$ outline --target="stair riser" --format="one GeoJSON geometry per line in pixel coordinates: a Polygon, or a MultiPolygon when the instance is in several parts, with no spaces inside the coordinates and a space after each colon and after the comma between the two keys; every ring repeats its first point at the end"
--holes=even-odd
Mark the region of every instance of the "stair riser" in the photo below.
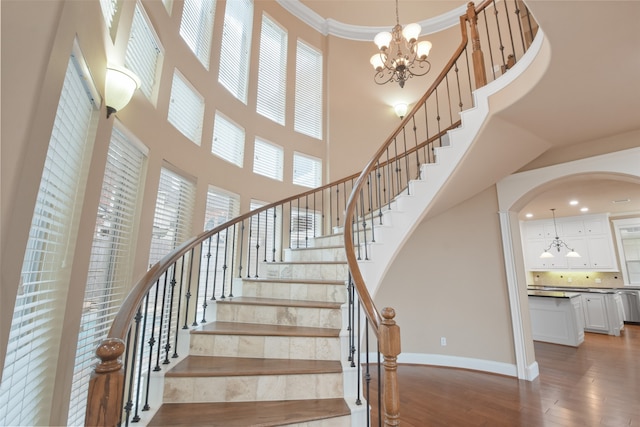
{"type": "Polygon", "coordinates": [[[329,373],[331,374],[273,375],[251,376],[205,377],[165,377],[164,403],[209,402],[231,402],[289,400],[334,398],[343,397],[342,373],[329,373]]]}
{"type": "Polygon", "coordinates": [[[310,247],[315,247],[338,246],[343,246],[343,236],[340,234],[333,234],[335,235],[317,237],[311,240],[309,240],[308,245],[310,247]]]}
{"type": "Polygon", "coordinates": [[[285,299],[308,301],[316,301],[337,302],[344,303],[346,300],[346,285],[315,284],[277,283],[255,282],[245,282],[243,285],[243,296],[248,297],[255,297],[285,299]]]}
{"type": "Polygon", "coordinates": [[[340,338],[300,337],[225,335],[193,334],[191,340],[190,355],[212,356],[291,359],[316,360],[340,360],[340,338]]]}
{"type": "Polygon", "coordinates": [[[351,416],[344,416],[342,417],[337,417],[320,420],[312,421],[302,423],[288,424],[280,427],[352,427],[351,416]]]}
{"type": "Polygon", "coordinates": [[[217,320],[227,322],[235,322],[279,325],[316,327],[340,329],[343,326],[341,322],[342,318],[340,309],[295,307],[262,306],[252,305],[246,305],[238,303],[233,303],[229,304],[218,304],[217,309],[217,320]]]}
{"type": "Polygon", "coordinates": [[[264,277],[271,279],[275,279],[279,278],[286,279],[304,279],[327,280],[345,280],[348,276],[348,269],[346,263],[330,264],[299,264],[277,263],[270,263],[263,266],[264,277]]]}
{"type": "Polygon", "coordinates": [[[318,248],[294,249],[285,251],[285,261],[302,262],[337,261],[346,261],[346,255],[343,247],[338,248],[318,248]]]}

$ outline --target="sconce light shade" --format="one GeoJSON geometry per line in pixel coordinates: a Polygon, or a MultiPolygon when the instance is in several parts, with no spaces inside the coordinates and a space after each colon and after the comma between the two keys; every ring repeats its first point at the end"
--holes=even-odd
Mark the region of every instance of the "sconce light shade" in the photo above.
{"type": "Polygon", "coordinates": [[[107,107],[107,118],[113,113],[125,107],[131,99],[135,91],[140,85],[140,80],[134,73],[124,68],[115,67],[109,66],[106,71],[105,88],[105,103],[107,107]]]}
{"type": "Polygon", "coordinates": [[[397,116],[402,119],[406,114],[408,110],[408,105],[405,103],[399,103],[394,105],[394,110],[397,116]]]}

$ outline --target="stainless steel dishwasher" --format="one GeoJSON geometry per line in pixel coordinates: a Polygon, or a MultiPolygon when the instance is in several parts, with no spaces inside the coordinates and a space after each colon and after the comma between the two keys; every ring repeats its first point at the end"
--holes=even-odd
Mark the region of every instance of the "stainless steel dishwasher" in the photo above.
{"type": "Polygon", "coordinates": [[[617,292],[621,297],[624,313],[624,322],[640,323],[640,291],[634,290],[618,290],[617,292]]]}

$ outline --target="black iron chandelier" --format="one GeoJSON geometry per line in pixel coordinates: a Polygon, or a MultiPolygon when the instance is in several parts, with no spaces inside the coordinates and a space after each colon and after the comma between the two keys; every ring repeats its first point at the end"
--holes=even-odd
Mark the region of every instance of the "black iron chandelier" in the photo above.
{"type": "Polygon", "coordinates": [[[540,256],[540,258],[552,258],[555,256],[550,252],[551,248],[556,248],[559,253],[562,247],[567,247],[568,251],[565,256],[571,258],[579,258],[581,257],[574,249],[569,247],[566,243],[559,238],[557,230],[555,215],[555,209],[549,209],[552,211],[554,228],[555,238],[550,244],[543,252],[540,256]]]}
{"type": "Polygon", "coordinates": [[[421,26],[415,22],[404,27],[399,23],[398,0],[396,0],[396,23],[391,32],[382,32],[377,34],[374,39],[374,43],[378,46],[379,52],[371,57],[370,62],[375,70],[374,81],[380,85],[390,82],[398,82],[402,89],[406,81],[414,76],[422,76],[429,72],[431,65],[427,60],[432,44],[428,41],[417,41],[421,31],[421,26]]]}

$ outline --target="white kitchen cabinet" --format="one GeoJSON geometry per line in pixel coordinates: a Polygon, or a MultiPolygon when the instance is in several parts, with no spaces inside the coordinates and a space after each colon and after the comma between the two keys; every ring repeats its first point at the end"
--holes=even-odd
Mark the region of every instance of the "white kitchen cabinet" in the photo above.
{"type": "Polygon", "coordinates": [[[608,332],[609,326],[607,310],[606,305],[605,294],[583,294],[583,306],[585,317],[585,330],[599,332],[608,332]]]}
{"type": "Polygon", "coordinates": [[[611,231],[607,214],[599,214],[574,217],[556,218],[558,237],[570,247],[580,254],[581,258],[566,258],[567,248],[562,247],[559,253],[554,247],[549,250],[555,256],[551,258],[540,258],[540,254],[547,248],[555,237],[553,221],[549,220],[526,221],[522,223],[523,248],[525,259],[526,269],[534,271],[574,270],[591,271],[618,271],[611,231]]]}

